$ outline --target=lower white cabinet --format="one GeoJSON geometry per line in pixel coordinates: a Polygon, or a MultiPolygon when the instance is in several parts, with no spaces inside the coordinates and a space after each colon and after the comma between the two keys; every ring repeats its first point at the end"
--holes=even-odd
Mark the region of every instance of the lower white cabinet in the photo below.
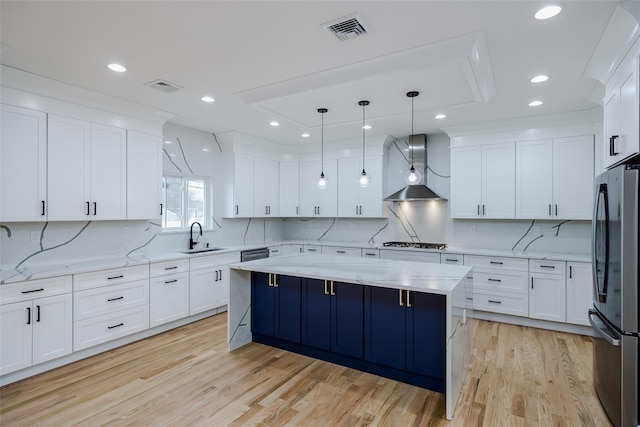
{"type": "Polygon", "coordinates": [[[529,259],[529,318],[561,322],[566,322],[566,296],[565,261],[550,261],[529,259]]]}
{"type": "Polygon", "coordinates": [[[567,297],[566,304],[566,322],[569,323],[589,326],[588,315],[588,311],[592,306],[592,290],[593,280],[592,276],[591,263],[583,262],[568,262],[566,273],[566,293],[567,297]]]}
{"type": "Polygon", "coordinates": [[[409,251],[410,250],[381,249],[379,249],[379,257],[383,259],[410,261],[432,263],[440,264],[440,254],[433,252],[427,252],[419,250],[409,251]]]}
{"type": "Polygon", "coordinates": [[[145,305],[90,318],[83,320],[74,322],[74,351],[76,351],[87,348],[141,331],[145,330],[149,328],[149,313],[148,304],[145,305]]]}
{"type": "Polygon", "coordinates": [[[344,256],[361,257],[361,252],[362,252],[361,248],[348,247],[330,246],[322,246],[322,254],[332,255],[339,256],[344,256]]]}
{"type": "Polygon", "coordinates": [[[149,323],[150,327],[156,326],[189,316],[189,263],[188,258],[168,261],[151,263],[149,268],[151,278],[149,284],[149,307],[150,319],[149,323]]]}
{"type": "Polygon", "coordinates": [[[229,273],[229,265],[235,262],[239,262],[239,253],[229,253],[227,254],[215,255],[199,257],[190,259],[190,265],[189,282],[190,286],[189,299],[189,311],[190,315],[221,307],[227,305],[229,301],[229,288],[230,284],[229,273]]]}
{"type": "Polygon", "coordinates": [[[0,306],[0,375],[3,375],[72,353],[72,294],[66,294],[24,301],[0,306]]]}

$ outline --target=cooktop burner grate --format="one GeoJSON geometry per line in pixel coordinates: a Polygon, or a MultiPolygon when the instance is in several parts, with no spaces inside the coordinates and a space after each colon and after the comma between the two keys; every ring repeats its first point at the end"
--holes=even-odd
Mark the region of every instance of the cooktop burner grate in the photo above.
{"type": "Polygon", "coordinates": [[[384,242],[382,246],[391,247],[404,247],[408,248],[429,249],[434,249],[443,250],[448,246],[444,243],[434,243],[412,242],[402,242],[392,241],[390,242],[384,242]]]}

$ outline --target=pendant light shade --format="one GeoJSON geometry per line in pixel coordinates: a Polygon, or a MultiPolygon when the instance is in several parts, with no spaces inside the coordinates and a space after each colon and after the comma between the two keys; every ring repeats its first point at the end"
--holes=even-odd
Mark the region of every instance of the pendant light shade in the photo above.
{"type": "Polygon", "coordinates": [[[420,183],[422,176],[420,172],[416,170],[413,164],[413,155],[414,149],[413,145],[414,123],[414,98],[418,96],[419,92],[415,91],[411,91],[406,94],[407,97],[411,98],[411,124],[410,145],[410,155],[411,165],[409,169],[404,176],[404,180],[407,185],[415,185],[420,183]]]}
{"type": "Polygon", "coordinates": [[[321,114],[322,119],[321,130],[321,173],[317,182],[317,187],[322,190],[326,189],[328,186],[328,180],[325,176],[323,170],[324,165],[323,160],[323,154],[324,136],[323,137],[324,130],[324,114],[329,110],[325,108],[320,108],[316,111],[321,114]]]}
{"type": "Polygon", "coordinates": [[[362,172],[358,175],[357,182],[360,188],[365,188],[369,186],[370,182],[370,176],[366,173],[365,166],[365,107],[369,105],[370,101],[363,100],[358,103],[358,105],[362,106],[362,116],[363,114],[362,123],[362,152],[363,158],[362,163],[363,167],[362,172]]]}

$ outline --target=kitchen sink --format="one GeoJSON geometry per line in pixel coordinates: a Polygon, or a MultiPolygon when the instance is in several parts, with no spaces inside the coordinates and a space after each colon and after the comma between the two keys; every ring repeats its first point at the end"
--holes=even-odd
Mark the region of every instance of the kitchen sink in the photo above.
{"type": "Polygon", "coordinates": [[[215,247],[213,248],[207,248],[195,249],[184,251],[180,251],[180,253],[187,254],[194,254],[201,253],[218,251],[226,249],[227,248],[221,248],[215,247]]]}

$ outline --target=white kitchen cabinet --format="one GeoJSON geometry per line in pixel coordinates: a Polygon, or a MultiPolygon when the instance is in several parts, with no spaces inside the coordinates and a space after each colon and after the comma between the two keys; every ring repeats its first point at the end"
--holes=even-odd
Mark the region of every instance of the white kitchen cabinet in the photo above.
{"type": "Polygon", "coordinates": [[[317,245],[305,244],[302,251],[304,253],[317,254],[321,254],[322,252],[322,247],[321,245],[317,245]]]}
{"type": "Polygon", "coordinates": [[[240,153],[224,153],[224,168],[225,190],[223,212],[224,217],[233,218],[247,218],[254,216],[254,191],[253,187],[254,183],[254,160],[252,156],[240,153]]]}
{"type": "Polygon", "coordinates": [[[365,162],[364,166],[368,175],[370,176],[370,183],[368,187],[362,189],[358,184],[358,179],[363,169],[363,163],[362,158],[342,158],[338,160],[338,217],[379,217],[383,216],[383,183],[382,160],[381,156],[370,156],[365,158],[365,162]]]}
{"type": "Polygon", "coordinates": [[[638,90],[640,83],[640,72],[638,62],[640,55],[640,42],[636,42],[635,46],[630,50],[606,85],[606,94],[604,100],[604,129],[603,152],[603,167],[608,167],[627,158],[635,153],[640,152],[639,122],[640,110],[638,90]]]}
{"type": "Polygon", "coordinates": [[[89,199],[90,205],[91,220],[120,220],[126,219],[126,194],[127,172],[126,168],[127,160],[127,146],[126,133],[124,129],[100,125],[92,123],[90,130],[90,194],[89,199]]]}
{"type": "Polygon", "coordinates": [[[553,261],[529,259],[529,318],[561,322],[566,322],[566,294],[565,261],[553,261]]]}
{"type": "Polygon", "coordinates": [[[151,263],[149,269],[151,278],[149,284],[149,300],[150,328],[189,316],[189,263],[188,258],[168,261],[151,263]]]}
{"type": "Polygon", "coordinates": [[[127,173],[126,169],[127,159],[125,130],[60,116],[48,115],[48,177],[47,181],[48,191],[48,220],[114,220],[126,218],[126,187],[127,173]]]}
{"type": "Polygon", "coordinates": [[[90,122],[49,114],[48,119],[48,177],[47,181],[48,191],[48,220],[90,220],[90,196],[90,122]]]}
{"type": "Polygon", "coordinates": [[[8,298],[8,300],[22,300],[17,302],[0,305],[0,375],[15,371],[72,353],[72,300],[70,276],[66,276],[70,280],[64,280],[60,288],[58,279],[48,279],[3,286],[11,286],[11,290],[4,290],[3,295],[15,293],[17,298],[8,298]],[[34,298],[33,295],[47,295],[52,293],[57,295],[34,298]]]}
{"type": "Polygon", "coordinates": [[[239,253],[227,253],[229,254],[214,255],[192,258],[190,260],[190,264],[189,283],[190,287],[189,298],[189,311],[190,315],[221,307],[228,304],[230,289],[229,264],[239,261],[239,253]]]}
{"type": "Polygon", "coordinates": [[[324,160],[324,172],[325,176],[329,181],[328,187],[321,190],[316,185],[322,169],[320,161],[304,162],[300,163],[300,216],[305,217],[336,217],[338,213],[337,210],[337,187],[338,183],[337,164],[337,160],[324,160]]]}
{"type": "Polygon", "coordinates": [[[0,114],[0,222],[23,221],[44,221],[48,218],[46,214],[47,196],[47,118],[45,113],[37,111],[1,104],[0,114]]]}
{"type": "Polygon", "coordinates": [[[144,134],[137,132],[127,131],[127,169],[126,194],[127,219],[159,219],[162,213],[162,137],[144,134]]]}
{"type": "Polygon", "coordinates": [[[420,262],[439,264],[440,262],[440,254],[435,252],[431,252],[420,250],[407,250],[385,249],[380,249],[379,254],[381,259],[385,259],[396,260],[420,262]]]}
{"type": "Polygon", "coordinates": [[[279,215],[283,217],[295,217],[299,216],[299,195],[300,185],[299,164],[296,162],[279,162],[279,215]]]}
{"type": "Polygon", "coordinates": [[[508,219],[515,217],[515,143],[501,143],[478,146],[452,148],[451,153],[451,169],[452,177],[450,202],[451,206],[451,217],[458,218],[508,219]]]}
{"type": "Polygon", "coordinates": [[[362,248],[361,251],[361,257],[364,258],[371,258],[375,259],[380,258],[380,253],[379,249],[373,248],[362,248]]]}
{"type": "Polygon", "coordinates": [[[271,160],[255,157],[253,165],[253,192],[254,196],[253,205],[253,217],[275,217],[279,216],[279,202],[278,198],[279,184],[279,177],[278,162],[271,160]]]}
{"type": "Polygon", "coordinates": [[[516,142],[516,217],[524,219],[592,219],[592,184],[594,173],[594,143],[592,135],[521,142],[516,142]]]}
{"type": "Polygon", "coordinates": [[[342,256],[361,257],[361,248],[348,247],[332,246],[322,246],[322,254],[338,256],[342,256]]]}
{"type": "Polygon", "coordinates": [[[304,246],[306,245],[296,244],[290,244],[289,247],[290,247],[289,252],[293,254],[304,253],[304,246]]]}
{"type": "Polygon", "coordinates": [[[566,291],[567,295],[566,300],[566,322],[580,325],[589,326],[588,315],[588,311],[592,306],[592,276],[591,263],[581,262],[567,262],[566,279],[566,291]]]}

